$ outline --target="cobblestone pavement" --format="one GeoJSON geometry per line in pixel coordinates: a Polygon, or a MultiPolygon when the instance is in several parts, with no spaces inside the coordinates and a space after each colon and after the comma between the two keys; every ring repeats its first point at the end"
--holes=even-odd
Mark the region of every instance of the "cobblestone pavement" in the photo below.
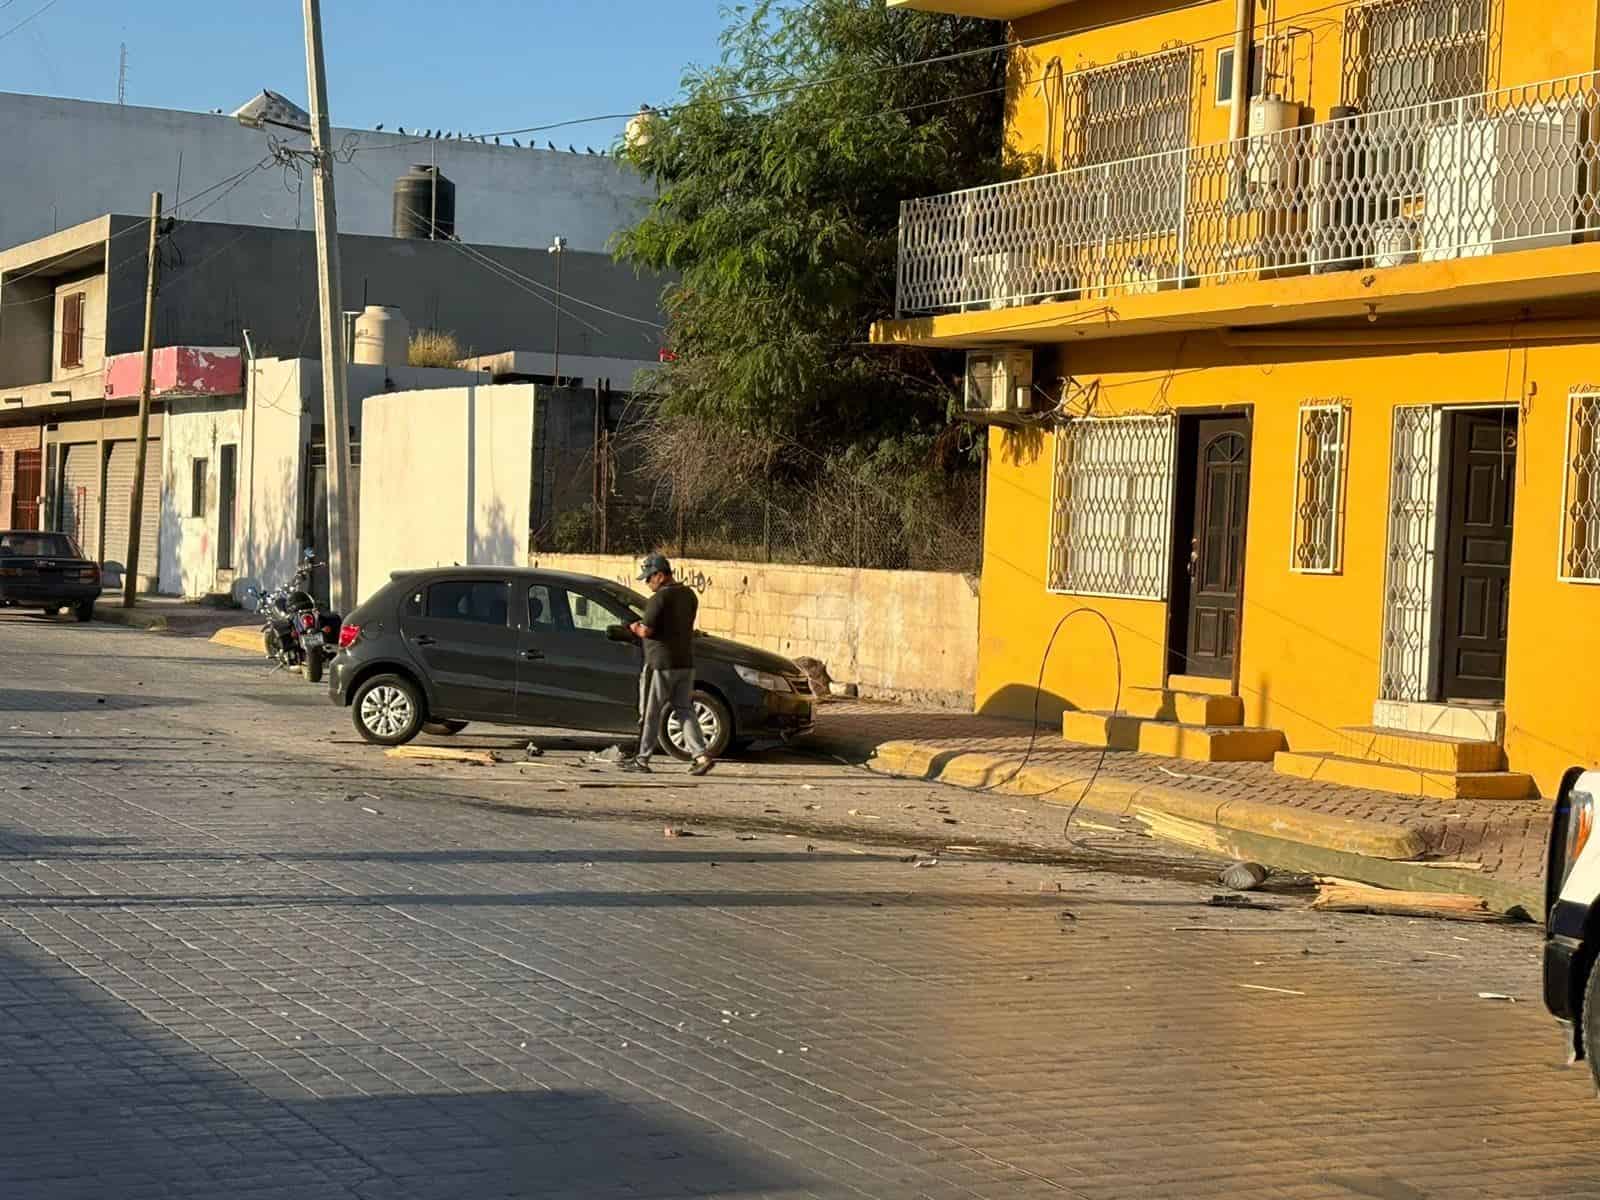
{"type": "MultiPolygon", "coordinates": [[[[1102,775],[1212,795],[1220,800],[1249,799],[1339,816],[1397,824],[1419,831],[1430,852],[1444,859],[1477,861],[1501,878],[1525,882],[1541,879],[1550,817],[1547,801],[1430,800],[1281,776],[1267,763],[1191,763],[1131,752],[1114,752],[1106,756],[1102,775]]],[[[1021,758],[1029,746],[1030,723],[877,703],[855,703],[828,707],[835,734],[829,740],[860,755],[889,740],[925,742],[951,752],[977,752],[1021,758]]],[[[1057,728],[1049,727],[1040,730],[1030,761],[1080,770],[1086,778],[1101,760],[1102,751],[1063,742],[1057,728]]]]}
{"type": "MultiPolygon", "coordinates": [[[[124,630],[0,617],[0,1198],[167,1197],[804,1197],[1382,1197],[1600,1197],[1595,1102],[1585,1072],[1561,1070],[1559,1037],[1538,1002],[1537,941],[1529,929],[1309,915],[1293,896],[1263,897],[1253,912],[1210,908],[1194,864],[1148,856],[1108,830],[1120,869],[945,858],[923,869],[891,846],[794,839],[762,828],[755,809],[780,794],[829,795],[864,782],[844,768],[751,762],[704,786],[751,803],[751,833],[715,828],[688,840],[582,811],[583,772],[570,761],[502,785],[492,769],[405,770],[327,731],[347,728],[309,686],[223,651],[124,630]],[[513,786],[528,798],[523,813],[495,798],[513,786]]],[[[872,779],[857,807],[931,806],[946,789],[872,779]]],[[[648,781],[664,797],[687,781],[648,781]]]]}

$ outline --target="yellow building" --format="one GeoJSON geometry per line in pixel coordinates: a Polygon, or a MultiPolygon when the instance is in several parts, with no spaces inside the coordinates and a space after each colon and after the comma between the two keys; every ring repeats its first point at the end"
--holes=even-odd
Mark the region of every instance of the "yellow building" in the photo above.
{"type": "Polygon", "coordinates": [[[1209,759],[1274,759],[1283,773],[1440,798],[1551,795],[1568,765],[1600,760],[1600,247],[1600,0],[1183,0],[900,0],[901,5],[1010,21],[1009,143],[1030,171],[1009,183],[904,204],[897,314],[874,329],[875,340],[968,350],[968,402],[991,417],[978,696],[983,712],[1028,716],[1044,650],[1065,614],[1087,606],[1111,624],[1087,616],[1060,623],[1044,685],[1069,739],[1209,759]]]}

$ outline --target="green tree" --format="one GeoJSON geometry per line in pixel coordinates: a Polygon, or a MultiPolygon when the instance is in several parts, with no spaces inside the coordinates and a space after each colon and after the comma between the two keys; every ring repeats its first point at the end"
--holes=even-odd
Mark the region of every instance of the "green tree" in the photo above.
{"type": "Polygon", "coordinates": [[[785,445],[799,440],[818,450],[907,438],[927,446],[951,444],[939,435],[949,418],[961,366],[954,356],[865,346],[869,324],[894,310],[899,205],[904,198],[988,183],[1001,177],[1007,55],[987,49],[1003,39],[1003,25],[969,18],[886,9],[883,0],[825,0],[788,4],[769,0],[730,12],[720,65],[684,77],[685,99],[650,122],[649,136],[625,153],[658,187],[658,198],[644,219],[617,242],[619,258],[679,276],[664,298],[668,347],[675,356],[658,380],[664,414],[688,425],[730,427],[785,445]]]}

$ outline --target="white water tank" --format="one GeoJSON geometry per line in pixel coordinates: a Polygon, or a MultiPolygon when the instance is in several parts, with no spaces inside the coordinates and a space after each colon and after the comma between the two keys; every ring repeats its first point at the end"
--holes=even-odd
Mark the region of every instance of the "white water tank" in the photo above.
{"type": "Polygon", "coordinates": [[[411,329],[408,321],[399,308],[387,306],[369,305],[356,318],[352,361],[357,364],[392,366],[407,366],[411,329]]]}
{"type": "Polygon", "coordinates": [[[1250,102],[1248,168],[1249,182],[1257,188],[1293,188],[1298,178],[1303,143],[1291,132],[1301,125],[1302,110],[1300,104],[1272,96],[1255,98],[1250,102]]]}

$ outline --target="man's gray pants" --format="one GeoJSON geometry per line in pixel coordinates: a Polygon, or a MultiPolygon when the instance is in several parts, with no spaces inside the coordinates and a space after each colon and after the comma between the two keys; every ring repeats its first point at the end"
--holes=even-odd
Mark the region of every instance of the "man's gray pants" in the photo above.
{"type": "Polygon", "coordinates": [[[647,762],[657,747],[664,713],[670,709],[678,718],[683,730],[683,739],[694,758],[704,756],[707,750],[693,703],[693,684],[694,672],[692,668],[661,670],[646,666],[641,676],[640,697],[643,720],[638,758],[647,762]]]}

